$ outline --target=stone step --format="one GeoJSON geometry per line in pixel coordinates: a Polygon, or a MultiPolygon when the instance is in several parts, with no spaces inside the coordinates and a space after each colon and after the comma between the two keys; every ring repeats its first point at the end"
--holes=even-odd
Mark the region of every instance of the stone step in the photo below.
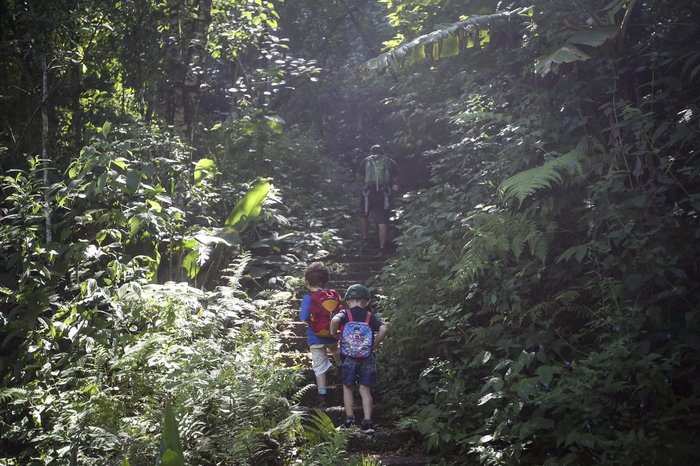
{"type": "Polygon", "coordinates": [[[307,326],[306,322],[294,320],[294,321],[285,320],[281,322],[278,327],[280,330],[281,338],[285,338],[287,336],[301,336],[306,335],[306,330],[307,326]]]}
{"type": "Polygon", "coordinates": [[[329,266],[332,271],[341,268],[347,270],[378,270],[382,268],[391,256],[389,255],[380,255],[376,253],[362,253],[354,255],[339,256],[328,260],[329,266]]]}
{"type": "Polygon", "coordinates": [[[307,336],[286,336],[281,340],[282,346],[282,351],[289,352],[295,351],[302,352],[309,352],[308,341],[307,336]]]}
{"type": "Polygon", "coordinates": [[[369,288],[375,288],[373,285],[374,279],[370,279],[363,282],[355,280],[333,280],[329,283],[329,287],[338,290],[342,295],[347,289],[347,288],[354,284],[359,283],[363,284],[369,288]]]}
{"type": "Polygon", "coordinates": [[[287,351],[282,351],[279,353],[283,362],[288,366],[292,366],[311,367],[311,357],[309,352],[287,351]]]}
{"type": "Polygon", "coordinates": [[[406,429],[397,429],[382,425],[379,423],[374,425],[375,433],[369,435],[363,434],[358,430],[353,432],[349,439],[347,450],[350,452],[370,452],[374,453],[383,452],[391,452],[399,450],[409,444],[414,444],[420,440],[419,436],[416,432],[406,429]]]}
{"type": "MultiPolygon", "coordinates": [[[[338,376],[334,377],[332,371],[331,374],[327,374],[328,378],[327,391],[325,398],[325,405],[324,409],[328,409],[343,410],[343,389],[338,376]],[[333,382],[339,382],[334,384],[333,382]]],[[[320,400],[315,385],[313,388],[304,394],[299,402],[299,405],[310,408],[320,408],[319,403],[320,400]]],[[[344,420],[343,416],[340,421],[344,420]]],[[[357,406],[361,409],[360,405],[357,406]]]]}
{"type": "Polygon", "coordinates": [[[421,466],[429,464],[431,458],[420,455],[409,455],[403,456],[396,454],[383,454],[370,454],[358,455],[357,459],[360,460],[364,457],[364,458],[368,457],[379,462],[383,466],[421,466]]]}
{"type": "Polygon", "coordinates": [[[334,273],[331,276],[331,281],[350,281],[363,282],[374,278],[381,269],[364,269],[362,270],[351,270],[334,273]]]}

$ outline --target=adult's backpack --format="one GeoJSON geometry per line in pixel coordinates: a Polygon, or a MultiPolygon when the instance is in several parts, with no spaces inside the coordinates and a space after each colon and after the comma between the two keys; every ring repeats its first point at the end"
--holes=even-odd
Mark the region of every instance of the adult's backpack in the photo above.
{"type": "Polygon", "coordinates": [[[310,316],[312,332],[316,335],[322,337],[330,337],[330,322],[334,315],[338,313],[342,308],[342,299],[336,290],[316,290],[310,294],[311,298],[310,316]]]}
{"type": "Polygon", "coordinates": [[[384,185],[391,184],[390,159],[385,154],[374,154],[366,157],[365,170],[365,177],[364,182],[366,187],[374,187],[377,191],[384,185]]]}
{"type": "Polygon", "coordinates": [[[365,321],[354,321],[351,311],[348,309],[346,313],[348,317],[348,322],[344,325],[340,341],[340,351],[344,356],[361,359],[367,358],[371,355],[373,346],[373,333],[369,324],[372,314],[368,311],[365,321]]]}

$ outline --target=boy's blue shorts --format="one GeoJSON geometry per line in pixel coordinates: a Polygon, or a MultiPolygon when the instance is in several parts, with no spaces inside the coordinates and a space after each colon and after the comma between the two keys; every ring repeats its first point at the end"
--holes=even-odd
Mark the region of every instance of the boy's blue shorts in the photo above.
{"type": "Polygon", "coordinates": [[[369,358],[363,359],[356,359],[348,357],[344,357],[342,365],[342,383],[346,386],[353,386],[358,385],[372,386],[376,385],[376,363],[373,353],[369,358]]]}

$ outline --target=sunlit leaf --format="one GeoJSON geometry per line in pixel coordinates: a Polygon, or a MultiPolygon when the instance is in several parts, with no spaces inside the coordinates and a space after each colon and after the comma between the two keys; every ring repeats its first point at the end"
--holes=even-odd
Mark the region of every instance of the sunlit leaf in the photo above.
{"type": "Polygon", "coordinates": [[[212,159],[207,158],[203,158],[198,161],[195,166],[194,173],[194,177],[195,185],[200,185],[204,179],[212,177],[216,172],[216,162],[212,159]]]}
{"type": "Polygon", "coordinates": [[[270,184],[268,178],[260,181],[237,203],[229,214],[225,222],[226,226],[242,231],[250,220],[256,219],[260,214],[263,201],[265,200],[270,189],[270,184]]]}

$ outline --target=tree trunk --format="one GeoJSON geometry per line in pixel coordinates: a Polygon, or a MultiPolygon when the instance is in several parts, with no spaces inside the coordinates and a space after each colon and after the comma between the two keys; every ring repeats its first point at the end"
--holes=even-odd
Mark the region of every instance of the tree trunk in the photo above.
{"type": "Polygon", "coordinates": [[[41,104],[42,126],[42,145],[41,154],[43,169],[44,208],[46,243],[52,242],[51,226],[50,203],[47,149],[48,143],[48,112],[47,108],[48,98],[48,73],[45,55],[42,59],[42,85],[41,104]]]}
{"type": "Polygon", "coordinates": [[[169,102],[166,120],[173,125],[178,133],[186,136],[189,141],[193,139],[199,100],[200,87],[202,83],[203,70],[206,62],[206,46],[208,39],[208,31],[211,21],[211,12],[212,0],[199,0],[196,4],[196,11],[191,12],[187,6],[187,2],[182,0],[168,0],[170,23],[169,40],[166,69],[168,73],[170,88],[169,102]]]}
{"type": "Polygon", "coordinates": [[[185,123],[187,130],[187,136],[191,142],[194,138],[194,131],[196,124],[196,117],[198,109],[200,88],[206,62],[206,45],[208,41],[208,31],[211,21],[211,12],[212,0],[199,0],[194,25],[193,37],[188,48],[188,65],[183,90],[183,96],[185,123]]]}
{"type": "Polygon", "coordinates": [[[183,42],[187,42],[183,39],[184,32],[181,17],[187,10],[186,0],[168,0],[167,4],[169,19],[169,25],[166,50],[166,86],[164,90],[165,106],[165,119],[167,123],[173,125],[178,132],[182,131],[184,124],[184,108],[182,104],[182,86],[186,73],[186,63],[183,57],[183,42]]]}

